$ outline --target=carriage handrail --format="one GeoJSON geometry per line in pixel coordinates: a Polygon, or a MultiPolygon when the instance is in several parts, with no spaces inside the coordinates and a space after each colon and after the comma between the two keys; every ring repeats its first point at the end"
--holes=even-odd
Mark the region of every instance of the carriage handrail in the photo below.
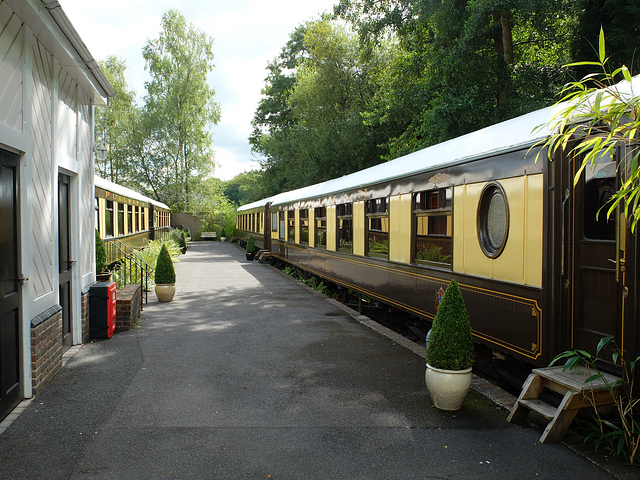
{"type": "MultiPolygon", "coordinates": [[[[121,283],[118,287],[123,287],[127,285],[129,279],[135,268],[135,273],[140,272],[141,300],[141,311],[143,307],[143,303],[148,303],[148,287],[149,277],[153,271],[150,265],[138,256],[135,251],[128,246],[123,242],[114,238],[104,242],[107,250],[114,249],[118,252],[116,263],[118,263],[122,274],[118,277],[121,283]]],[[[110,254],[114,252],[108,252],[108,258],[114,258],[117,256],[110,254]]]]}

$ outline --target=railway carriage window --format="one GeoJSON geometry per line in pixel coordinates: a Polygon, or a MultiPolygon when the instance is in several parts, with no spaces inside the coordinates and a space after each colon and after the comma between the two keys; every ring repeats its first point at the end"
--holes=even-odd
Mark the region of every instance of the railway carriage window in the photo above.
{"type": "Polygon", "coordinates": [[[506,195],[501,185],[496,182],[493,182],[486,185],[481,193],[478,209],[477,220],[477,227],[478,237],[481,248],[487,257],[492,258],[498,257],[502,252],[506,244],[508,238],[509,224],[509,209],[506,195]]]}
{"type": "Polygon", "coordinates": [[[96,197],[94,197],[95,201],[95,227],[100,233],[104,233],[100,231],[100,226],[99,217],[100,219],[99,212],[99,199],[96,197]]]}
{"type": "Polygon", "coordinates": [[[284,240],[285,238],[285,212],[280,210],[279,215],[279,239],[284,240]]]}
{"type": "Polygon", "coordinates": [[[118,220],[118,236],[122,236],[124,234],[125,214],[124,207],[126,206],[122,203],[118,203],[118,214],[117,212],[118,217],[117,222],[118,220]]]}
{"type": "Polygon", "coordinates": [[[147,230],[146,221],[147,212],[147,208],[143,207],[141,207],[141,229],[144,230],[142,231],[147,230]]]}
{"type": "Polygon", "coordinates": [[[127,214],[128,220],[127,218],[128,232],[126,233],[132,233],[134,229],[133,225],[134,217],[133,211],[134,207],[132,205],[128,205],[126,206],[127,210],[127,214]]]}
{"type": "Polygon", "coordinates": [[[326,230],[327,226],[326,221],[326,207],[319,207],[314,210],[315,226],[315,246],[317,247],[326,248],[326,230]]]}
{"type": "Polygon", "coordinates": [[[291,242],[295,242],[295,211],[293,210],[289,210],[288,213],[288,220],[287,218],[288,226],[288,236],[287,240],[291,242]]]}
{"type": "Polygon", "coordinates": [[[309,235],[309,227],[308,210],[304,209],[300,211],[300,244],[308,245],[309,235]]]}
{"type": "Polygon", "coordinates": [[[367,235],[368,239],[367,250],[367,255],[372,256],[377,256],[388,257],[389,245],[389,229],[388,206],[387,198],[380,198],[367,201],[366,205],[367,225],[367,235]]]}
{"type": "Polygon", "coordinates": [[[352,253],[353,251],[353,243],[352,234],[353,230],[352,209],[353,203],[349,203],[347,204],[343,204],[337,205],[338,241],[338,249],[343,252],[352,253]]]}
{"type": "Polygon", "coordinates": [[[450,265],[452,260],[452,188],[416,192],[414,199],[414,225],[415,259],[416,263],[430,263],[434,262],[450,265]]]}
{"type": "Polygon", "coordinates": [[[106,200],[105,204],[105,237],[113,237],[114,229],[113,231],[114,222],[113,201],[109,200],[106,200]]]}
{"type": "Polygon", "coordinates": [[[272,219],[271,226],[272,232],[277,232],[278,228],[278,218],[277,213],[272,213],[272,219]]]}
{"type": "Polygon", "coordinates": [[[607,218],[608,203],[616,190],[616,162],[600,160],[593,168],[589,167],[585,168],[584,179],[583,226],[584,236],[589,239],[602,240],[610,240],[615,241],[615,222],[613,218],[607,218]]]}

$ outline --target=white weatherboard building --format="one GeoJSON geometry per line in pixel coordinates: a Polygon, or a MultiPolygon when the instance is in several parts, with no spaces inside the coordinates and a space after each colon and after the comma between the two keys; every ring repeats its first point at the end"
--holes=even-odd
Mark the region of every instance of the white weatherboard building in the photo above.
{"type": "Polygon", "coordinates": [[[56,0],[0,0],[0,252],[0,421],[22,400],[36,394],[61,367],[63,351],[71,345],[82,343],[88,331],[88,288],[95,280],[94,227],[94,105],[105,105],[105,99],[116,94],[56,0]]]}

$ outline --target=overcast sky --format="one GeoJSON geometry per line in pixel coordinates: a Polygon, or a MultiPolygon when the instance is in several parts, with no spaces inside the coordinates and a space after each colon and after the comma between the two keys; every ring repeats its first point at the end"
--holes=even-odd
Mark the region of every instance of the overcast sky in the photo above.
{"type": "Polygon", "coordinates": [[[222,117],[218,126],[213,128],[216,176],[225,180],[257,166],[248,141],[251,130],[251,122],[267,75],[266,66],[278,54],[289,38],[290,33],[301,23],[318,17],[322,12],[331,11],[336,0],[114,0],[105,3],[91,0],[58,0],[95,59],[102,60],[112,53],[126,60],[128,85],[140,98],[145,94],[144,83],[147,78],[141,51],[148,39],[158,38],[163,13],[172,8],[178,10],[191,22],[214,39],[215,70],[209,75],[209,83],[216,91],[216,99],[222,107],[222,117]]]}

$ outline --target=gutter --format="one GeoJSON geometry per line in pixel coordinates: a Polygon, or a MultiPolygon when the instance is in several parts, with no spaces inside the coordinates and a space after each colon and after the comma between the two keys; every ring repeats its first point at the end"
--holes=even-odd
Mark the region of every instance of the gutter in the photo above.
{"type": "Polygon", "coordinates": [[[76,30],[63,10],[58,0],[40,0],[54,21],[58,26],[69,42],[77,54],[89,75],[94,78],[92,82],[99,91],[102,96],[106,98],[112,98],[116,96],[116,92],[104,74],[96,60],[92,56],[76,30]]]}

